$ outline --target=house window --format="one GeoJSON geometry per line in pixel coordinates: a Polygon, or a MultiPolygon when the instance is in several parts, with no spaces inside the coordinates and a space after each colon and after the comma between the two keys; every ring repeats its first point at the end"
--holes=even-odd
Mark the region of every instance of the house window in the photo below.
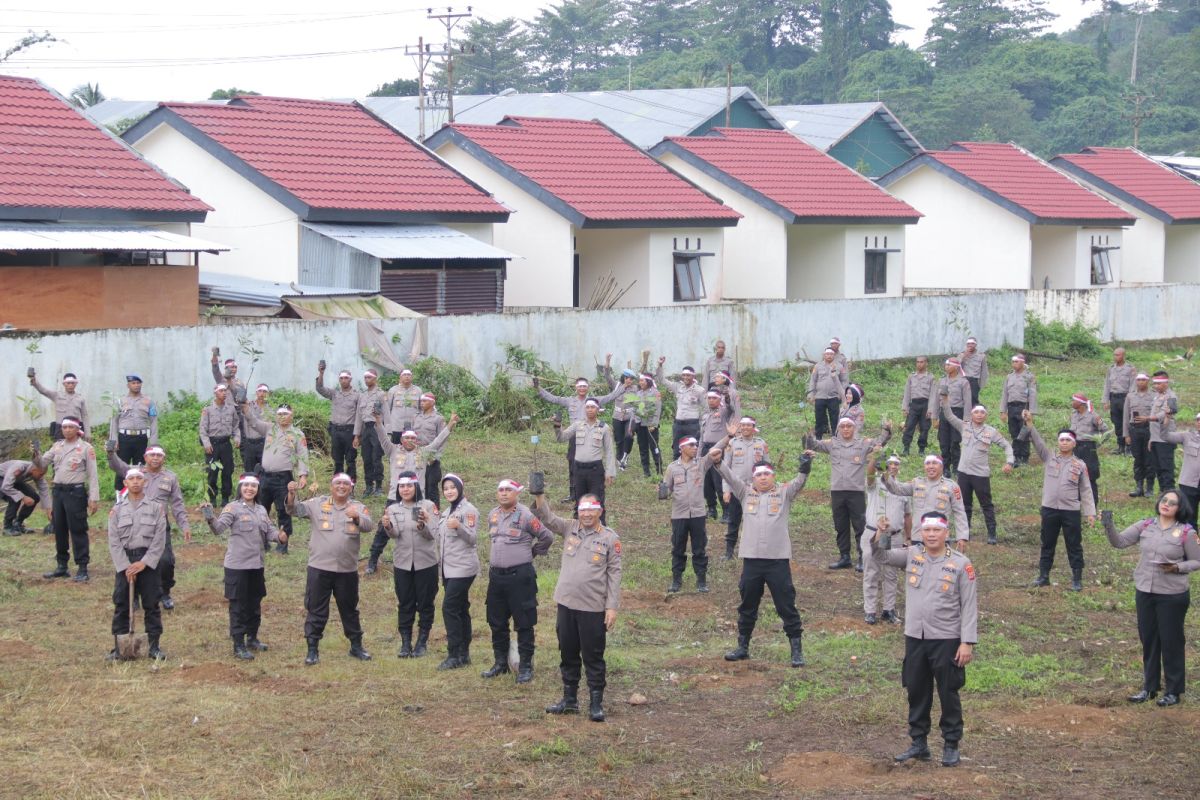
{"type": "Polygon", "coordinates": [[[1110,258],[1110,251],[1118,248],[1110,247],[1091,246],[1091,285],[1107,285],[1113,282],[1110,258]]]}
{"type": "Polygon", "coordinates": [[[865,281],[864,294],[887,294],[887,251],[868,250],[865,254],[865,281]]]}
{"type": "Polygon", "coordinates": [[[674,257],[674,298],[675,302],[704,300],[706,293],[699,255],[677,254],[674,257]]]}

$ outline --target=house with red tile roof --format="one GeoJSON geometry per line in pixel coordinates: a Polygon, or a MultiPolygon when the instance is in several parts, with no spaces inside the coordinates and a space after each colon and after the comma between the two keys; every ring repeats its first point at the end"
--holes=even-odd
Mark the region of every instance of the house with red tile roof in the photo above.
{"type": "Polygon", "coordinates": [[[906,230],[917,222],[922,214],[847,166],[786,131],[717,128],[703,137],[668,137],[649,151],[666,165],[711,193],[718,194],[743,217],[735,228],[725,230],[723,297],[727,299],[812,299],[899,296],[903,292],[906,230]]]}
{"type": "Polygon", "coordinates": [[[573,307],[654,306],[693,302],[710,303],[722,299],[723,233],[741,217],[719,199],[679,176],[599,121],[518,117],[507,117],[496,125],[448,124],[425,141],[442,158],[494,193],[515,214],[497,234],[496,244],[522,257],[510,265],[506,291],[512,305],[573,307]]]}
{"type": "Polygon", "coordinates": [[[1200,185],[1134,148],[1089,147],[1076,154],[1060,155],[1050,161],[1051,165],[1065,172],[1108,199],[1136,218],[1138,223],[1124,233],[1121,257],[1121,283],[1200,282],[1200,185]]]}
{"type": "Polygon", "coordinates": [[[430,314],[498,311],[504,307],[504,275],[508,254],[492,246],[493,226],[506,220],[510,212],[483,189],[404,134],[395,131],[358,103],[241,95],[227,104],[163,103],[123,134],[123,138],[152,162],[184,180],[215,208],[199,231],[227,242],[236,249],[211,271],[242,278],[378,293],[411,309],[430,314]]]}
{"type": "Polygon", "coordinates": [[[1121,278],[1121,248],[1125,228],[1134,225],[1135,217],[1015,144],[959,142],[944,150],[922,153],[879,179],[879,184],[926,215],[907,237],[905,289],[1078,289],[1118,284],[1121,278]]]}
{"type": "Polygon", "coordinates": [[[51,89],[30,78],[0,76],[0,273],[5,291],[0,292],[0,322],[27,329],[52,330],[195,324],[198,319],[198,260],[202,252],[216,253],[227,248],[191,237],[191,225],[203,222],[210,207],[106,131],[96,126],[51,89]]]}

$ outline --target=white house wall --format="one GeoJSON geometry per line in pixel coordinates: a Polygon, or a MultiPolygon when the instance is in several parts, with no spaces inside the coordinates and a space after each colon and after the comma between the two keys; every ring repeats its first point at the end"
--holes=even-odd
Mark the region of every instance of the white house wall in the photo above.
{"type": "Polygon", "coordinates": [[[1031,281],[1030,233],[1028,223],[975,192],[928,167],[921,167],[887,187],[889,192],[924,214],[919,223],[907,231],[903,287],[915,289],[1028,289],[1031,281]]]}
{"type": "MultiPolygon", "coordinates": [[[[572,226],[566,219],[492,169],[482,164],[452,143],[446,143],[437,151],[439,156],[493,195],[497,201],[513,211],[507,223],[493,227],[492,245],[522,258],[509,261],[504,288],[506,305],[523,307],[546,306],[573,306],[573,255],[572,226]]],[[[586,297],[581,290],[581,301],[586,301],[586,297]]]]}
{"type": "Polygon", "coordinates": [[[1109,258],[1112,277],[1112,286],[1119,287],[1127,281],[1124,270],[1125,258],[1124,230],[1120,228],[1079,228],[1077,233],[1074,269],[1077,283],[1074,288],[1091,288],[1091,251],[1093,246],[1117,248],[1109,251],[1109,258]]]}
{"type": "Polygon", "coordinates": [[[844,230],[845,239],[844,298],[874,297],[898,297],[902,295],[904,277],[906,226],[902,225],[881,226],[847,226],[844,230]],[[900,251],[886,253],[887,263],[886,292],[867,295],[865,291],[866,267],[866,249],[894,249],[900,251]]]}
{"type": "Polygon", "coordinates": [[[298,281],[298,218],[296,214],[258,189],[216,158],[167,125],[160,125],[132,145],[151,162],[189,188],[194,195],[213,207],[205,222],[192,224],[192,235],[231,247],[229,252],[202,260],[203,270],[273,281],[298,281]]]}
{"type": "Polygon", "coordinates": [[[494,228],[496,224],[492,223],[456,223],[445,223],[444,226],[465,234],[477,240],[490,245],[494,245],[494,228]]]}
{"type": "MultiPolygon", "coordinates": [[[[662,228],[650,230],[648,261],[649,278],[651,289],[651,305],[683,305],[719,302],[722,298],[722,292],[725,257],[725,238],[734,228],[688,228],[684,229],[662,228]],[[700,262],[707,296],[701,301],[675,302],[674,297],[674,253],[676,251],[697,251],[714,254],[701,257],[700,262]]],[[[745,281],[753,286],[753,278],[748,275],[745,281]]]]}
{"type": "Polygon", "coordinates": [[[1033,282],[1035,288],[1064,289],[1083,288],[1089,284],[1079,284],[1076,263],[1076,253],[1078,234],[1078,229],[1072,226],[1034,225],[1031,232],[1032,250],[1033,282]]]}
{"type": "Polygon", "coordinates": [[[1169,282],[1200,282],[1200,224],[1167,226],[1165,233],[1165,280],[1169,282]]]}
{"type": "Polygon", "coordinates": [[[793,300],[842,298],[847,282],[845,274],[846,256],[846,240],[844,227],[823,225],[788,225],[787,230],[787,298],[793,300]]]}
{"type": "Polygon", "coordinates": [[[580,265],[580,305],[586,307],[596,283],[611,276],[615,281],[619,290],[629,289],[618,303],[618,307],[635,307],[653,305],[654,288],[649,273],[649,232],[644,229],[582,229],[574,233],[580,265]]]}
{"type": "MultiPolygon", "coordinates": [[[[1159,283],[1170,279],[1166,277],[1166,227],[1162,222],[1120,198],[1109,193],[1089,182],[1084,178],[1080,178],[1090,189],[1101,195],[1136,219],[1136,224],[1122,231],[1121,249],[1110,254],[1111,259],[1119,257],[1121,265],[1120,285],[1132,284],[1159,283]]],[[[1090,265],[1088,279],[1090,282],[1090,265]]]]}

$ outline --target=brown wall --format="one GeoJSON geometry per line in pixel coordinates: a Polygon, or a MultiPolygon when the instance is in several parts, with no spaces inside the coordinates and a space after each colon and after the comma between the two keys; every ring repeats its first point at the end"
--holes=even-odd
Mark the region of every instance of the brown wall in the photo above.
{"type": "Polygon", "coordinates": [[[198,268],[194,266],[110,266],[106,267],[0,267],[0,324],[8,323],[18,328],[37,330],[59,330],[193,325],[198,323],[198,268]]]}

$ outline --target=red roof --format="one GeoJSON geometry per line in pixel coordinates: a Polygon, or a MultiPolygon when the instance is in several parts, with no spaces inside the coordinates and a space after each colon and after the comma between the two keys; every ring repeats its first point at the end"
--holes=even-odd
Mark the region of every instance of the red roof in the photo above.
{"type": "Polygon", "coordinates": [[[224,105],[173,103],[162,104],[217,144],[311,208],[343,210],[438,214],[507,214],[509,210],[412,140],[394,130],[355,103],[245,96],[224,105]]]}
{"type": "Polygon", "coordinates": [[[1132,148],[1088,147],[1078,154],[1060,155],[1051,163],[1067,162],[1098,181],[1102,188],[1117,195],[1124,195],[1133,202],[1152,207],[1173,222],[1200,221],[1200,185],[1132,148]]]}
{"type": "Polygon", "coordinates": [[[943,151],[930,152],[925,155],[950,168],[996,195],[1044,221],[1083,221],[1130,225],[1135,221],[1127,212],[1053,168],[1043,161],[1013,144],[960,142],[943,151]]]}
{"type": "Polygon", "coordinates": [[[690,153],[792,213],[801,221],[805,218],[893,219],[914,221],[922,215],[906,203],[893,197],[869,179],[786,131],[717,128],[714,135],[695,137],[670,137],[665,140],[690,153]]]}
{"type": "Polygon", "coordinates": [[[598,121],[508,117],[495,126],[455,124],[448,127],[448,135],[460,134],[588,220],[613,223],[708,220],[730,224],[742,216],[670,170],[598,121]]]}
{"type": "Polygon", "coordinates": [[[52,91],[32,79],[0,75],[0,209],[68,209],[128,212],[162,212],[200,214],[212,209],[154,168],[121,142],[93,124],[52,91]]]}

